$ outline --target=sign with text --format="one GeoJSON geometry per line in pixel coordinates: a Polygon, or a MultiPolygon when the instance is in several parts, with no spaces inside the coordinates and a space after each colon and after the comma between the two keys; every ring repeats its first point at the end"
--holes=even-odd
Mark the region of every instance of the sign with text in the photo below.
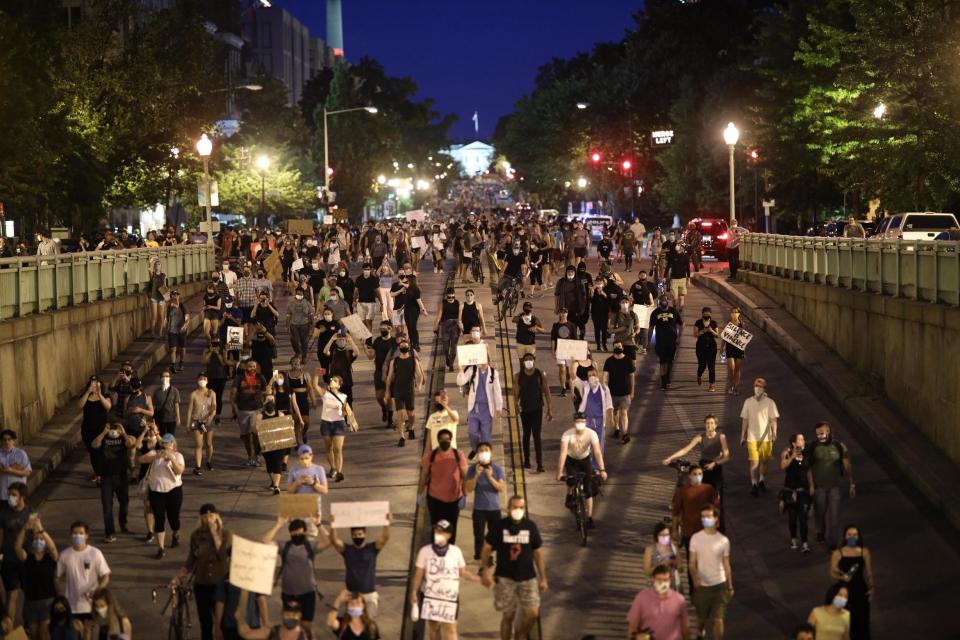
{"type": "Polygon", "coordinates": [[[335,220],[333,215],[324,215],[323,218],[323,224],[326,225],[331,225],[335,224],[335,220]]]}
{"type": "Polygon", "coordinates": [[[298,258],[291,264],[291,271],[296,272],[302,270],[304,267],[304,262],[302,258],[298,258]]]}
{"type": "Polygon", "coordinates": [[[428,597],[424,597],[420,610],[420,617],[424,620],[446,623],[455,623],[457,620],[457,615],[458,603],[428,597]]]}
{"type": "Polygon", "coordinates": [[[338,502],[330,504],[331,514],[334,518],[333,526],[340,528],[363,527],[382,527],[388,525],[387,516],[389,512],[389,501],[368,501],[366,502],[338,502]]]}
{"type": "Polygon", "coordinates": [[[226,350],[237,349],[242,349],[244,340],[244,327],[227,327],[226,342],[226,350]]]}
{"type": "Polygon", "coordinates": [[[738,326],[732,323],[728,323],[721,333],[721,338],[725,341],[741,350],[745,350],[748,345],[753,338],[753,334],[738,326]]]}
{"type": "Polygon", "coordinates": [[[297,235],[312,236],[314,232],[314,221],[307,219],[291,219],[286,221],[288,233],[297,235]]]}
{"type": "Polygon", "coordinates": [[[457,359],[459,366],[463,367],[487,363],[487,348],[485,343],[479,344],[457,345],[457,359]]]}
{"type": "Polygon", "coordinates": [[[234,535],[232,539],[232,548],[229,575],[229,582],[236,587],[258,594],[271,594],[277,557],[277,547],[273,544],[264,544],[256,542],[234,535]]]}
{"type": "Polygon", "coordinates": [[[341,321],[343,325],[355,340],[359,342],[364,341],[373,336],[359,316],[355,314],[351,314],[343,317],[341,321]]]}
{"type": "Polygon", "coordinates": [[[414,236],[411,240],[411,244],[412,248],[417,249],[425,249],[427,246],[427,242],[423,236],[414,236]]]}
{"type": "Polygon", "coordinates": [[[288,415],[269,418],[261,418],[257,427],[257,432],[261,447],[264,452],[268,452],[295,447],[297,444],[293,416],[288,415]]]}
{"type": "Polygon", "coordinates": [[[319,516],[319,494],[313,493],[307,493],[291,494],[285,493],[280,495],[280,516],[290,518],[313,518],[319,516]]]}
{"type": "Polygon", "coordinates": [[[426,217],[426,213],[422,210],[415,210],[404,213],[406,221],[416,221],[423,222],[426,217]]]}
{"type": "Polygon", "coordinates": [[[643,329],[649,328],[649,321],[651,313],[654,307],[645,305],[636,304],[632,307],[639,320],[638,328],[643,329]]]}
{"type": "Polygon", "coordinates": [[[556,360],[582,360],[586,359],[588,351],[588,342],[584,340],[557,339],[556,360]]]}
{"type": "Polygon", "coordinates": [[[671,145],[674,137],[674,130],[659,130],[651,132],[651,140],[653,146],[666,146],[671,145]]]}

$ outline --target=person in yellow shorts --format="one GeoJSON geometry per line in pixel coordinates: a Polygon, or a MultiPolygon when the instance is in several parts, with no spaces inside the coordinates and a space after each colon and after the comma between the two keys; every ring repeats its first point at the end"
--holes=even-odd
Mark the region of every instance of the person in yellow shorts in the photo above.
{"type": "Polygon", "coordinates": [[[754,385],[754,395],[744,401],[740,415],[741,419],[741,446],[746,445],[752,487],[751,495],[755,497],[761,492],[766,492],[765,479],[766,464],[772,456],[774,443],[777,436],[777,424],[779,413],[776,404],[766,393],[767,382],[762,378],[756,378],[754,385]]]}

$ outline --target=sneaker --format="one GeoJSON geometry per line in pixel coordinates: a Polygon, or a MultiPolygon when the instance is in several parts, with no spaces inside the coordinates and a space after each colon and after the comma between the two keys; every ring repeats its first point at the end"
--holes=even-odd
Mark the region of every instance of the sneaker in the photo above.
{"type": "Polygon", "coordinates": [[[753,484],[750,491],[750,495],[756,498],[759,494],[759,490],[757,485],[753,484]]]}
{"type": "Polygon", "coordinates": [[[282,462],[281,472],[283,473],[287,473],[288,469],[287,463],[285,461],[283,464],[282,462]]]}
{"type": "Polygon", "coordinates": [[[799,548],[799,544],[797,539],[795,538],[791,538],[790,547],[791,550],[795,550],[799,548]]]}
{"type": "Polygon", "coordinates": [[[641,348],[641,355],[647,355],[647,349],[645,348],[641,348]]]}
{"type": "Polygon", "coordinates": [[[192,471],[193,475],[198,476],[202,476],[202,472],[201,467],[195,467],[192,471]]]}
{"type": "Polygon", "coordinates": [[[588,517],[587,520],[587,529],[594,529],[597,527],[596,526],[592,517],[588,517]]]}
{"type": "Polygon", "coordinates": [[[572,509],[574,506],[574,499],[572,495],[568,494],[566,497],[565,502],[565,507],[568,509],[572,509]]]}
{"type": "Polygon", "coordinates": [[[172,537],[172,540],[170,546],[171,548],[175,548],[179,546],[180,542],[179,534],[175,533],[174,533],[172,537]]]}
{"type": "Polygon", "coordinates": [[[532,467],[530,462],[528,461],[524,461],[523,466],[523,468],[527,469],[531,469],[532,467]]]}
{"type": "Polygon", "coordinates": [[[414,430],[412,428],[408,428],[410,429],[407,429],[407,439],[414,440],[416,439],[416,435],[414,430]]]}
{"type": "Polygon", "coordinates": [[[274,496],[277,496],[281,494],[279,487],[274,486],[272,489],[272,492],[274,496]]]}
{"type": "Polygon", "coordinates": [[[165,556],[165,550],[161,548],[160,550],[159,548],[155,556],[156,559],[163,559],[165,556]]]}
{"type": "Polygon", "coordinates": [[[208,471],[212,471],[213,469],[213,465],[211,461],[207,461],[206,463],[206,467],[208,471]]]}
{"type": "Polygon", "coordinates": [[[399,439],[397,447],[404,447],[405,445],[405,438],[401,436],[399,439]]]}
{"type": "Polygon", "coordinates": [[[246,461],[245,466],[252,468],[256,467],[257,465],[256,461],[255,460],[251,458],[246,461]]]}
{"type": "Polygon", "coordinates": [[[334,482],[338,483],[343,481],[344,480],[344,476],[341,472],[336,472],[334,476],[334,482]]]}
{"type": "Polygon", "coordinates": [[[807,542],[803,542],[801,546],[801,553],[810,553],[811,550],[807,542]]]}
{"type": "Polygon", "coordinates": [[[714,392],[716,391],[716,387],[715,384],[710,384],[708,388],[708,392],[714,392]]]}
{"type": "Polygon", "coordinates": [[[698,386],[702,386],[702,378],[703,377],[699,376],[697,378],[697,384],[698,386]]]}
{"type": "Polygon", "coordinates": [[[560,392],[560,397],[566,397],[567,395],[567,390],[566,388],[562,388],[560,392]]]}
{"type": "Polygon", "coordinates": [[[544,473],[545,471],[545,469],[543,465],[542,464],[538,464],[537,469],[536,468],[537,473],[544,473]]]}
{"type": "Polygon", "coordinates": [[[263,465],[263,461],[259,458],[255,458],[254,461],[254,466],[258,468],[262,466],[263,465]]]}
{"type": "Polygon", "coordinates": [[[765,493],[767,491],[764,480],[760,480],[758,484],[758,485],[760,492],[765,493]]]}
{"type": "Polygon", "coordinates": [[[622,438],[621,439],[621,443],[623,444],[627,444],[629,443],[631,438],[628,434],[624,434],[622,438]]]}
{"type": "Polygon", "coordinates": [[[117,542],[118,538],[113,534],[106,536],[103,541],[104,543],[108,544],[112,543],[117,542]]]}
{"type": "Polygon", "coordinates": [[[816,541],[819,543],[824,543],[825,541],[825,536],[823,533],[819,532],[816,535],[816,541]]]}
{"type": "Polygon", "coordinates": [[[126,524],[122,524],[121,523],[120,528],[121,533],[127,534],[131,533],[130,532],[127,525],[126,524]]]}
{"type": "Polygon", "coordinates": [[[155,536],[152,532],[148,532],[144,538],[144,542],[149,543],[154,541],[155,540],[155,536]]]}
{"type": "Polygon", "coordinates": [[[613,433],[613,437],[618,438],[622,437],[621,436],[621,432],[620,428],[616,428],[613,433]]]}

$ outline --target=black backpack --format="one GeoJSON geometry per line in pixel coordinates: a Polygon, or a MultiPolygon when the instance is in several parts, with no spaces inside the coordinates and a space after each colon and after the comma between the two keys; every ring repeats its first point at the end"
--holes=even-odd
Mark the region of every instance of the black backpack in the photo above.
{"type": "MultiPolygon", "coordinates": [[[[281,563],[279,569],[276,575],[274,585],[278,584],[286,564],[286,561],[290,548],[293,544],[293,540],[288,540],[280,549],[281,563]]],[[[307,540],[303,546],[307,549],[308,561],[313,565],[315,554],[315,550],[312,543],[307,540]]]]}

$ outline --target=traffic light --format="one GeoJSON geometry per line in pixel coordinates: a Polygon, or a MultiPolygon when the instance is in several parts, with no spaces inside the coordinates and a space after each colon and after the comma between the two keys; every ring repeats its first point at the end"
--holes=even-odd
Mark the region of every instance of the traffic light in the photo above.
{"type": "Polygon", "coordinates": [[[629,159],[624,159],[622,162],[622,169],[626,172],[630,171],[632,167],[632,161],[629,159]]]}
{"type": "Polygon", "coordinates": [[[591,161],[595,164],[599,164],[602,160],[602,156],[600,152],[598,151],[593,151],[590,156],[591,161]]]}

